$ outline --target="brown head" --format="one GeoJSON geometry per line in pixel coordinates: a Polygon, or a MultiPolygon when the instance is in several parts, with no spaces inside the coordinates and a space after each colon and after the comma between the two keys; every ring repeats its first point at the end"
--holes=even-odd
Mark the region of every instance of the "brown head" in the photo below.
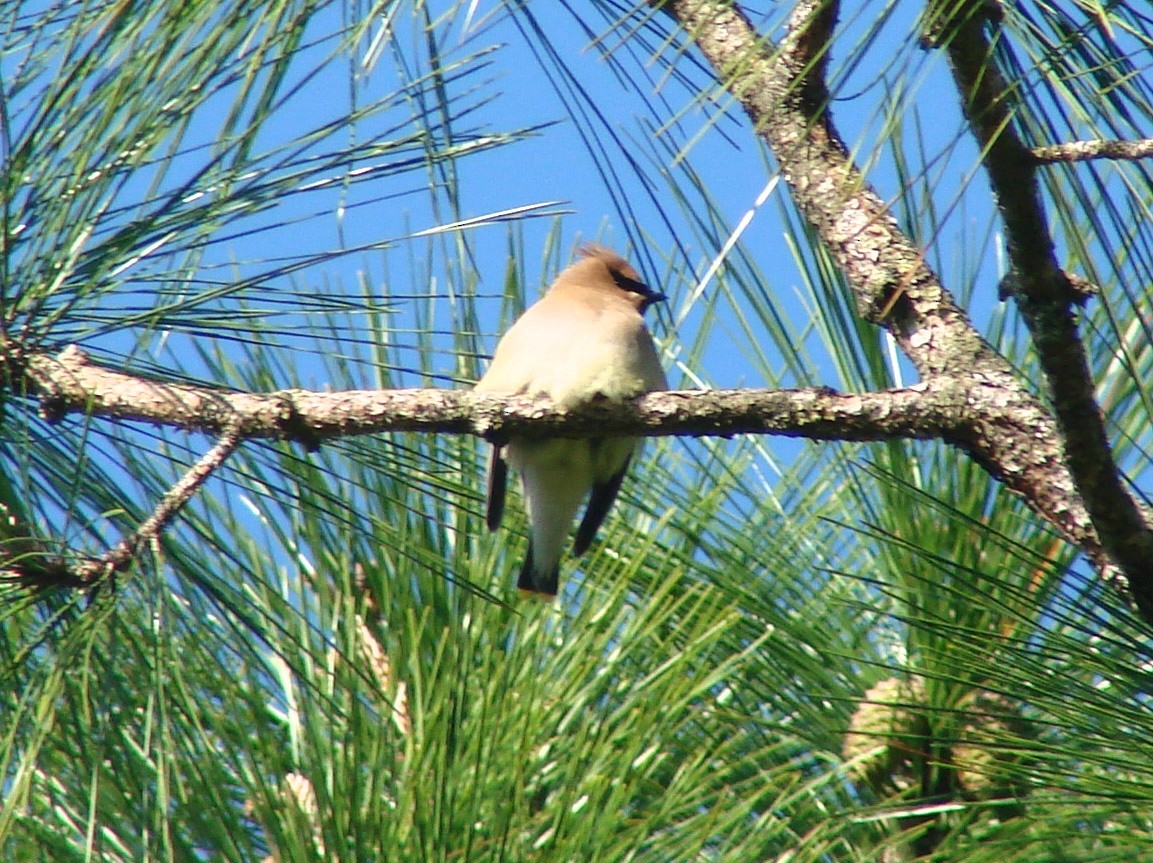
{"type": "Polygon", "coordinates": [[[619,255],[610,249],[596,244],[587,243],[578,248],[579,259],[558,276],[556,286],[579,286],[608,291],[627,301],[642,313],[652,304],[666,299],[664,294],[647,286],[633,267],[619,255]]]}

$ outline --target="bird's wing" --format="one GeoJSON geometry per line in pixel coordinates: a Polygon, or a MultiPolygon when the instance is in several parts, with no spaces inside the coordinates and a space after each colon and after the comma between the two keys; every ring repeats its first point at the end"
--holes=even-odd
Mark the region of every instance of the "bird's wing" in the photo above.
{"type": "Polygon", "coordinates": [[[600,526],[611,508],[618,494],[631,457],[625,458],[619,470],[606,480],[594,482],[586,509],[574,540],[573,553],[577,556],[583,555],[592,543],[600,526]]]}
{"type": "Polygon", "coordinates": [[[507,479],[507,463],[504,457],[503,448],[498,446],[493,446],[490,453],[488,469],[486,492],[486,523],[489,530],[494,531],[499,527],[503,513],[506,493],[507,479]]]}

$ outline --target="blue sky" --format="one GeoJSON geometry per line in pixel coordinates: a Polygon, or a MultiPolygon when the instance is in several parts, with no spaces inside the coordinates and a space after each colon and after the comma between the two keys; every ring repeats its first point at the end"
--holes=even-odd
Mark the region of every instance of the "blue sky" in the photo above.
{"type": "MultiPolygon", "coordinates": [[[[433,44],[462,113],[432,137],[479,149],[494,135],[533,127],[530,138],[460,158],[448,185],[431,195],[419,140],[309,175],[260,213],[220,229],[206,251],[201,277],[225,284],[260,275],[244,301],[282,316],[255,349],[286,345],[279,379],[259,382],[262,388],[297,385],[319,388],[380,385],[368,357],[371,332],[354,326],[335,333],[309,332],[297,315],[302,294],[321,302],[350,295],[385,309],[404,364],[426,372],[401,381],[453,387],[469,379],[451,334],[474,324],[461,318],[460,296],[478,296],[476,354],[487,354],[512,312],[503,296],[511,241],[522,273],[521,301],[531,303],[581,239],[598,238],[629,254],[645,275],[672,297],[654,325],[667,348],[672,385],[724,387],[825,384],[848,390],[858,385],[853,369],[836,366],[823,343],[814,298],[822,286],[805,284],[805,248],[791,247],[787,190],[745,120],[706,70],[682,62],[683,82],[649,57],[648,34],[617,36],[602,19],[578,21],[558,3],[529,5],[547,40],[487,4],[430,4],[431,37],[405,17],[368,23],[354,58],[342,53],[337,33],[348,24],[335,4],[316,20],[314,39],[294,57],[293,83],[257,142],[267,155],[257,165],[272,175],[294,169],[334,146],[403,140],[430,119],[427,61],[433,44]],[[435,233],[447,224],[544,203],[542,215],[511,228],[502,222],[455,233],[435,233]],[[351,106],[382,106],[355,124],[338,123],[284,164],[286,142],[343,117],[351,106]],[[558,66],[540,59],[546,43],[572,68],[589,100],[557,83],[558,66]],[[703,333],[706,341],[688,376],[674,361],[703,333]],[[739,226],[743,234],[726,267],[715,272],[718,253],[739,226]],[[429,356],[414,331],[429,326],[442,333],[429,356]],[[676,197],[691,170],[708,195],[676,197]],[[277,271],[335,249],[347,253],[288,273],[277,271]],[[349,377],[334,375],[331,360],[342,353],[355,358],[349,377]],[[552,230],[561,232],[556,256],[544,261],[542,251],[552,230]],[[350,183],[348,175],[374,165],[380,170],[363,183],[350,183]],[[603,181],[608,168],[618,171],[622,184],[614,193],[603,181]],[[608,130],[617,140],[603,152],[589,150],[608,130]],[[742,321],[750,291],[762,316],[742,321]],[[594,135],[582,137],[581,126],[591,121],[594,135]]],[[[836,125],[882,196],[895,201],[896,215],[927,243],[927,257],[953,291],[974,294],[970,310],[979,323],[1011,309],[994,298],[1001,264],[989,192],[940,55],[920,49],[914,38],[918,4],[869,2],[848,7],[834,51],[836,125]],[[873,39],[871,50],[848,71],[840,65],[861,39],[873,39]],[[895,139],[903,143],[904,163],[878,141],[895,139]]],[[[212,337],[211,328],[160,328],[146,334],[160,369],[199,371],[192,342],[212,337]]],[[[170,181],[204,158],[219,132],[227,101],[227,93],[204,105],[170,170],[170,181]]],[[[215,324],[234,323],[232,300],[203,307],[215,324]]],[[[766,2],[750,13],[774,34],[780,9],[766,2]]],[[[156,289],[147,261],[127,271],[144,293],[156,289]]],[[[137,179],[120,190],[127,204],[141,195],[144,183],[137,179]]],[[[796,448],[791,442],[771,438],[765,445],[777,454],[796,448]]],[[[223,385],[248,386],[243,377],[212,377],[223,385]]],[[[124,334],[114,334],[105,344],[122,347],[124,334]]],[[[909,383],[910,369],[902,363],[898,380],[909,383]]],[[[117,310],[101,309],[114,324],[117,310]]]]}
{"type": "MultiPolygon", "coordinates": [[[[578,239],[598,237],[619,248],[631,247],[634,260],[651,281],[659,283],[674,298],[660,314],[659,328],[667,339],[690,341],[694,336],[702,298],[720,289],[716,281],[668,283],[670,265],[688,263],[697,280],[716,264],[719,245],[738,228],[774,302],[799,342],[810,323],[811,307],[804,302],[799,273],[785,238],[782,210],[788,210],[786,185],[777,182],[774,165],[726,94],[715,89],[702,101],[694,88],[711,86],[705,71],[690,72],[691,86],[682,85],[630,43],[611,33],[593,45],[585,28],[606,33],[603,19],[577,23],[559,4],[532,4],[534,18],[591,99],[587,104],[541,56],[538,37],[504,15],[486,25],[482,4],[473,19],[475,31],[447,27],[442,43],[449,56],[498,44],[491,66],[457,85],[459,93],[476,87],[476,100],[492,99],[459,125],[485,130],[543,126],[531,139],[460,161],[459,205],[465,218],[548,200],[572,211],[562,222],[563,247],[571,248],[578,239]],[[699,198],[679,204],[670,191],[690,168],[709,191],[713,237],[705,237],[690,224],[707,203],[699,198]],[[654,116],[653,103],[664,101],[679,118],[677,125],[661,135],[652,134],[665,118],[654,116]],[[589,146],[605,140],[605,130],[617,136],[618,145],[594,156],[589,146]],[[617,76],[647,77],[639,96],[624,87],[617,76]],[[623,186],[614,189],[604,181],[603,165],[615,170],[623,186]],[[626,159],[635,159],[651,191],[646,193],[626,159]],[[684,162],[672,165],[672,152],[678,152],[684,162]]],[[[989,235],[989,196],[939,56],[912,45],[916,4],[905,4],[906,10],[893,12],[865,63],[857,65],[838,91],[850,94],[833,106],[838,126],[883,196],[896,198],[904,181],[916,185],[920,177],[899,177],[890,153],[876,146],[888,123],[903,122],[907,146],[937,154],[926,175],[954,197],[936,202],[941,234],[930,250],[947,280],[961,272],[977,283],[978,319],[993,306],[998,263],[994,238],[989,235]],[[948,97],[909,98],[908,107],[887,118],[884,112],[903,101],[895,80],[904,75],[905,86],[948,97]]],[[[762,369],[741,358],[748,335],[724,320],[726,303],[718,303],[719,336],[706,352],[699,382],[723,387],[772,384],[762,369]]],[[[500,227],[477,233],[473,248],[482,293],[499,292],[507,247],[500,227]]],[[[554,224],[544,218],[523,224],[527,302],[559,262],[536,258],[554,224]]],[[[392,210],[369,219],[355,231],[369,240],[383,225],[386,236],[436,221],[416,210],[392,210]]],[[[850,45],[867,34],[882,4],[863,4],[843,26],[841,44],[850,45]]],[[[367,81],[366,93],[396,86],[395,68],[381,58],[367,81]]],[[[822,382],[845,387],[832,366],[823,365],[822,382]]],[[[833,68],[848,49],[837,49],[833,68]]],[[[811,357],[821,363],[820,348],[811,357]]]]}
{"type": "MultiPolygon", "coordinates": [[[[299,219],[261,234],[237,233],[210,249],[209,262],[233,275],[251,271],[245,262],[337,248],[364,249],[293,276],[321,292],[359,291],[358,283],[372,286],[391,301],[399,323],[428,288],[447,294],[472,289],[451,272],[424,272],[425,240],[402,240],[383,257],[370,246],[455,221],[544,202],[559,202],[541,212],[567,212],[559,224],[546,216],[519,224],[525,301],[531,301],[580,239],[598,238],[629,253],[641,270],[672,297],[655,328],[670,344],[695,338],[705,298],[721,287],[697,280],[716,266],[721,245],[737,227],[765,290],[796,338],[813,348],[814,380],[785,376],[786,383],[821,382],[844,387],[810,331],[811,313],[782,221],[788,194],[741,114],[719,90],[698,102],[695,87],[709,85],[706,72],[689,70],[690,86],[683,85],[629,41],[610,34],[593,45],[585,28],[605,33],[604,19],[577,22],[560,4],[532,4],[535,19],[601,114],[596,119],[583,99],[563,90],[554,64],[540,61],[540,40],[503,14],[490,16],[488,4],[473,4],[475,13],[434,29],[442,63],[450,65],[479,52],[446,87],[475,108],[450,124],[456,137],[536,127],[529,139],[459,159],[451,192],[441,191],[433,208],[422,170],[410,171],[354,186],[292,196],[245,226],[299,219]],[[670,191],[690,169],[708,190],[709,198],[678,201],[670,191]],[[608,129],[619,143],[596,157],[617,172],[622,186],[607,187],[589,143],[604,140],[608,129]],[[664,102],[679,116],[676,124],[660,134],[652,103],[664,102]],[[544,262],[539,251],[559,226],[565,256],[544,262]],[[621,85],[621,75],[648,76],[638,96],[621,85]],[[694,280],[669,281],[671,268],[688,262],[694,280]],[[709,205],[715,209],[704,220],[711,237],[691,226],[709,205]],[[626,159],[634,157],[651,191],[645,192],[626,159]]],[[[929,252],[954,273],[978,274],[977,296],[986,308],[994,305],[996,250],[988,232],[988,197],[939,58],[910,44],[914,4],[893,13],[867,62],[855,66],[834,109],[838,125],[883,195],[896,196],[901,184],[890,155],[874,143],[886,123],[885,110],[901,101],[892,81],[904,74],[923,90],[947,94],[898,112],[911,148],[947,153],[930,164],[930,177],[957,191],[953,199],[938,203],[944,228],[929,252]]],[[[265,146],[275,147],[277,134],[299,135],[301,121],[315,125],[345,110],[352,96],[362,105],[387,97],[394,107],[338,134],[364,141],[387,126],[395,138],[428,103],[414,97],[428,52],[426,36],[398,17],[386,39],[375,24],[352,68],[359,86],[350,88],[348,61],[337,59],[293,94],[264,133],[265,146]]],[[[721,324],[707,346],[697,382],[722,387],[774,384],[731,312],[739,296],[715,306],[721,324]]],[[[468,233],[468,274],[493,317],[482,318],[483,348],[491,349],[501,319],[501,294],[509,247],[507,228],[500,223],[468,233]]],[[[867,31],[882,5],[868,2],[844,26],[840,41],[849,46],[867,31]]],[[[335,42],[323,38],[297,60],[302,74],[335,48],[335,42]]],[[[436,327],[455,328],[450,300],[437,312],[436,327]]],[[[438,365],[446,380],[457,374],[454,357],[445,355],[438,365]]],[[[318,33],[340,25],[335,8],[317,23],[318,33]]],[[[200,129],[206,140],[213,134],[211,120],[200,129]]],[[[848,52],[838,47],[833,66],[848,52]]]]}

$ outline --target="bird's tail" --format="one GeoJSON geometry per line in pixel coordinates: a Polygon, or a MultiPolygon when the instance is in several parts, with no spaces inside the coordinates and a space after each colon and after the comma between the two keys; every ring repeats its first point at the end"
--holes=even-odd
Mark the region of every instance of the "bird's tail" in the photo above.
{"type": "Polygon", "coordinates": [[[559,579],[559,563],[553,565],[550,570],[540,571],[536,567],[530,542],[524,563],[518,577],[517,587],[522,594],[546,601],[554,599],[558,591],[559,579]]]}

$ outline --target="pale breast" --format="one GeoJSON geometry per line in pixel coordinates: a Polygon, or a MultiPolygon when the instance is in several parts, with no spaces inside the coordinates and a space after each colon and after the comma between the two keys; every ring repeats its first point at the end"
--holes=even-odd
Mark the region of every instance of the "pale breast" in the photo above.
{"type": "Polygon", "coordinates": [[[653,341],[640,316],[633,308],[550,308],[548,302],[541,302],[529,309],[500,342],[489,370],[476,387],[480,391],[546,394],[562,407],[568,408],[597,397],[626,398],[667,386],[653,341]]]}

